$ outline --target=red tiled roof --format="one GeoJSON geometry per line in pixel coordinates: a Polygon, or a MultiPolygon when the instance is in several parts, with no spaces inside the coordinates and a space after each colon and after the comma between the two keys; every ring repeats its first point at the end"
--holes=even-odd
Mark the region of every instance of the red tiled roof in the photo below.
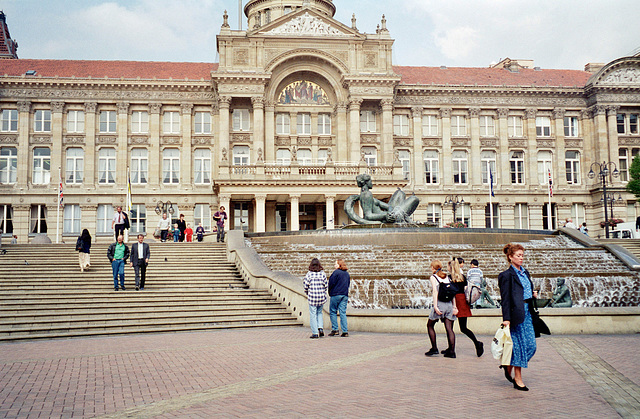
{"type": "Polygon", "coordinates": [[[529,86],[542,87],[546,86],[561,87],[584,87],[592,73],[576,70],[544,70],[522,69],[518,72],[514,72],[501,68],[477,68],[455,67],[448,68],[430,67],[393,66],[394,72],[402,76],[401,84],[408,85],[432,85],[473,85],[486,86],[490,85],[497,86],[529,86]]]}
{"type": "Polygon", "coordinates": [[[51,60],[29,59],[18,59],[14,60],[0,60],[0,75],[19,76],[23,75],[30,70],[36,70],[36,76],[51,77],[57,76],[62,77],[95,78],[128,79],[154,79],[167,80],[171,78],[175,80],[198,80],[202,78],[206,80],[211,78],[211,71],[217,70],[219,64],[215,63],[154,62],[132,61],[99,61],[77,60],[51,60]]]}

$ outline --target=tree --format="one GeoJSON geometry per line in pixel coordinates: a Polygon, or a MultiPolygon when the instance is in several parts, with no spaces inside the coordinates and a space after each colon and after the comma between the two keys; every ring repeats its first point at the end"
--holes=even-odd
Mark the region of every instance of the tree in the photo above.
{"type": "Polygon", "coordinates": [[[640,155],[636,155],[633,160],[629,170],[630,179],[626,187],[626,191],[633,194],[638,198],[640,198],[640,155]]]}

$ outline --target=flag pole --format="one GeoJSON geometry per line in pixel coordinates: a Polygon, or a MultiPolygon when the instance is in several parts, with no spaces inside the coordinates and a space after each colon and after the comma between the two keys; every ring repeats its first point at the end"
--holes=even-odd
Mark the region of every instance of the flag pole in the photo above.
{"type": "Polygon", "coordinates": [[[62,181],[61,176],[61,167],[59,167],[59,179],[57,191],[57,209],[56,230],[56,244],[60,243],[59,242],[59,233],[60,211],[61,202],[60,198],[62,181]]]}
{"type": "Polygon", "coordinates": [[[493,189],[493,175],[491,170],[491,166],[490,162],[487,162],[488,167],[489,171],[490,195],[489,193],[490,216],[490,228],[494,228],[493,221],[493,211],[492,198],[494,194],[493,189]]]}
{"type": "MultiPolygon", "coordinates": [[[[130,215],[131,213],[131,191],[130,176],[129,167],[127,167],[127,183],[126,206],[126,210],[127,216],[129,219],[129,223],[131,223],[130,215]]],[[[124,241],[126,244],[129,240],[129,229],[125,227],[124,232],[124,241]]]]}
{"type": "Polygon", "coordinates": [[[549,219],[548,229],[551,230],[552,228],[552,204],[551,200],[552,196],[552,177],[550,169],[548,169],[548,201],[548,221],[549,219]]]}

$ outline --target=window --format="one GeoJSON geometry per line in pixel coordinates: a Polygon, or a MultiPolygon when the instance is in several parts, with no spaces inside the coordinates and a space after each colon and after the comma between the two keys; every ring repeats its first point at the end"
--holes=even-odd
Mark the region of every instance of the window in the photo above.
{"type": "Polygon", "coordinates": [[[318,115],[318,135],[331,135],[331,115],[329,114],[324,114],[322,113],[318,115]]]}
{"type": "Polygon", "coordinates": [[[310,135],[311,133],[311,127],[310,114],[306,113],[300,113],[298,114],[297,115],[297,134],[300,135],[310,135]]]}
{"type": "Polygon", "coordinates": [[[360,128],[361,132],[376,132],[376,122],[375,113],[369,110],[365,110],[360,112],[360,128]]]}
{"type": "Polygon", "coordinates": [[[494,118],[491,116],[479,116],[480,132],[480,137],[494,137],[495,133],[494,118]]]}
{"type": "Polygon", "coordinates": [[[49,184],[50,180],[50,149],[46,147],[37,147],[33,149],[33,167],[32,180],[33,184],[49,184]]]}
{"type": "Polygon", "coordinates": [[[617,126],[617,130],[618,134],[624,134],[625,132],[625,114],[617,114],[616,116],[617,126]]]}
{"type": "Polygon", "coordinates": [[[180,177],[180,150],[173,148],[168,148],[163,150],[163,166],[162,164],[163,175],[162,176],[164,184],[178,184],[180,177]]]}
{"type": "Polygon", "coordinates": [[[195,112],[194,119],[194,134],[211,134],[212,130],[211,113],[209,112],[195,112]]]}
{"type": "Polygon", "coordinates": [[[297,152],[297,159],[300,165],[311,165],[312,161],[312,153],[310,149],[299,149],[297,152]]]}
{"type": "Polygon", "coordinates": [[[630,114],[629,117],[629,134],[638,134],[638,119],[639,115],[637,114],[630,114]]]}
{"type": "Polygon", "coordinates": [[[523,131],[522,116],[508,116],[508,138],[516,138],[523,137],[523,131]]]}
{"type": "Polygon", "coordinates": [[[51,110],[35,110],[35,114],[34,123],[35,121],[34,130],[36,132],[51,132],[51,110]]]}
{"type": "Polygon", "coordinates": [[[65,179],[67,184],[81,184],[83,181],[83,170],[84,150],[81,148],[68,148],[66,151],[66,175],[65,179]]]}
{"type": "Polygon", "coordinates": [[[63,234],[80,234],[81,218],[81,209],[79,205],[75,204],[68,204],[64,206],[64,215],[63,230],[63,234]]]}
{"type": "Polygon", "coordinates": [[[464,203],[456,206],[455,219],[454,221],[463,223],[468,227],[470,227],[470,206],[468,203],[464,203]]]}
{"type": "Polygon", "coordinates": [[[438,152],[434,150],[425,150],[424,153],[425,179],[427,184],[436,184],[440,181],[438,179],[439,165],[439,161],[438,152]]]}
{"type": "Polygon", "coordinates": [[[576,117],[564,117],[564,133],[565,137],[577,137],[578,135],[578,118],[576,117]]]}
{"type": "Polygon", "coordinates": [[[511,184],[524,184],[524,152],[520,151],[512,151],[509,156],[511,180],[511,184]]]}
{"type": "Polygon", "coordinates": [[[394,135],[401,136],[409,136],[409,119],[407,115],[393,115],[393,123],[394,135]]]}
{"type": "Polygon", "coordinates": [[[80,133],[84,132],[85,128],[85,120],[84,111],[78,110],[70,110],[67,114],[67,132],[72,133],[80,133]]]}
{"type": "Polygon", "coordinates": [[[453,184],[466,184],[468,181],[467,177],[468,171],[467,152],[458,150],[459,151],[453,151],[452,156],[453,184]]]}
{"type": "Polygon", "coordinates": [[[280,113],[276,115],[276,133],[279,135],[291,135],[290,126],[290,115],[285,113],[280,113]]]}
{"type": "Polygon", "coordinates": [[[551,203],[551,225],[549,225],[549,219],[548,215],[549,205],[547,202],[542,208],[543,222],[543,229],[548,230],[552,230],[556,228],[556,207],[555,203],[551,203]]]}
{"type": "Polygon", "coordinates": [[[529,229],[528,212],[528,208],[527,204],[523,203],[517,203],[514,207],[514,213],[515,229],[529,229]]]}
{"type": "Polygon", "coordinates": [[[144,204],[133,204],[131,209],[129,213],[130,224],[130,228],[129,232],[132,234],[146,234],[146,208],[144,204]]]}
{"type": "Polygon", "coordinates": [[[466,120],[465,116],[457,115],[451,116],[451,135],[455,137],[458,136],[466,136],[466,120]]]}
{"type": "Polygon", "coordinates": [[[46,205],[42,204],[35,205],[31,205],[30,218],[30,232],[34,234],[42,234],[47,233],[47,210],[46,205]]]}
{"type": "Polygon", "coordinates": [[[276,207],[275,214],[276,219],[275,222],[277,231],[287,231],[287,206],[279,203],[276,207]]]}
{"type": "Polygon", "coordinates": [[[107,233],[112,234],[111,224],[113,217],[114,210],[112,205],[106,205],[102,204],[98,205],[97,212],[97,220],[96,231],[98,234],[103,233],[107,233]]]}
{"type": "Polygon", "coordinates": [[[203,227],[208,233],[212,228],[211,223],[212,219],[210,206],[207,204],[196,204],[194,208],[194,224],[193,229],[194,231],[201,222],[203,227]]]}
{"type": "Polygon", "coordinates": [[[163,113],[163,132],[166,134],[180,134],[180,116],[179,112],[175,111],[168,111],[163,113]]]}
{"type": "Polygon", "coordinates": [[[18,128],[18,114],[17,110],[3,110],[1,114],[0,126],[1,132],[17,132],[18,128]]]}
{"type": "Polygon", "coordinates": [[[567,184],[580,184],[580,156],[579,152],[575,151],[565,151],[566,176],[567,184]]]}
{"type": "Polygon", "coordinates": [[[441,220],[442,218],[441,213],[442,209],[440,204],[428,204],[427,207],[427,221],[435,223],[438,227],[441,227],[441,220]]]}
{"type": "Polygon", "coordinates": [[[422,136],[438,136],[438,120],[436,115],[424,115],[422,118],[422,136]]]}
{"type": "Polygon", "coordinates": [[[101,148],[98,153],[98,184],[115,184],[116,158],[116,152],[115,148],[101,148]]]}
{"type": "Polygon", "coordinates": [[[500,228],[499,218],[499,205],[496,203],[491,204],[491,205],[487,203],[485,207],[485,228],[500,228]]]}
{"type": "Polygon", "coordinates": [[[623,181],[628,181],[628,150],[625,148],[620,148],[619,151],[619,170],[620,180],[623,181]]]}
{"type": "Polygon", "coordinates": [[[233,127],[233,131],[250,131],[250,118],[248,109],[234,109],[232,116],[233,127]]]}
{"type": "Polygon", "coordinates": [[[581,226],[583,222],[586,222],[585,213],[585,208],[584,204],[580,203],[573,203],[571,209],[571,216],[574,222],[574,223],[577,227],[581,226]]]}
{"type": "Polygon", "coordinates": [[[367,166],[376,166],[377,164],[377,149],[374,147],[362,147],[362,153],[367,166]]]}
{"type": "Polygon", "coordinates": [[[536,135],[539,137],[549,137],[551,132],[550,123],[550,118],[548,117],[536,117],[536,135]]]}
{"type": "Polygon", "coordinates": [[[208,149],[196,149],[194,152],[194,184],[211,184],[211,151],[208,149]]]}
{"type": "Polygon", "coordinates": [[[552,163],[552,151],[539,151],[537,155],[538,163],[537,161],[538,171],[538,183],[541,185],[547,185],[548,183],[549,171],[553,174],[552,163]]]}
{"type": "Polygon", "coordinates": [[[17,179],[17,147],[0,147],[0,184],[11,184],[16,183],[17,179]]]}
{"type": "Polygon", "coordinates": [[[245,202],[239,203],[234,203],[234,229],[240,229],[244,231],[248,231],[249,227],[248,222],[248,212],[249,204],[245,202]]]}
{"type": "Polygon", "coordinates": [[[328,149],[319,149],[318,152],[318,158],[317,160],[319,165],[325,165],[328,159],[329,153],[328,149]]]}
{"type": "Polygon", "coordinates": [[[271,21],[271,10],[269,9],[265,9],[264,12],[264,20],[265,24],[269,24],[271,21]]]}
{"type": "Polygon", "coordinates": [[[249,146],[233,146],[233,165],[249,165],[249,146]]]}
{"type": "Polygon", "coordinates": [[[289,149],[278,149],[276,152],[276,164],[286,166],[290,165],[291,161],[291,153],[289,149]]]}
{"type": "Polygon", "coordinates": [[[3,235],[9,235],[13,234],[13,209],[11,205],[0,205],[0,229],[3,235]]]}
{"type": "Polygon", "coordinates": [[[99,132],[104,133],[116,133],[116,111],[101,111],[100,113],[99,132]]]}
{"type": "Polygon", "coordinates": [[[146,184],[148,180],[148,150],[144,148],[133,148],[131,151],[131,157],[130,180],[132,184],[146,184]]]}
{"type": "Polygon", "coordinates": [[[407,150],[399,150],[398,155],[399,160],[402,166],[403,179],[408,180],[410,179],[410,159],[411,153],[407,150]]]}
{"type": "Polygon", "coordinates": [[[131,118],[131,132],[136,134],[149,133],[149,119],[148,112],[144,111],[133,111],[131,118]]]}
{"type": "Polygon", "coordinates": [[[482,183],[489,186],[490,177],[493,177],[493,185],[497,185],[496,159],[496,152],[491,150],[486,150],[481,152],[482,178],[482,183]]]}

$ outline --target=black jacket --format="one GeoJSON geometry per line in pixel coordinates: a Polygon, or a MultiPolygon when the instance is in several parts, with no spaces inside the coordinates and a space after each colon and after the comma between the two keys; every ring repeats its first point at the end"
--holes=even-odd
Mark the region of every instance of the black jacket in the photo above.
{"type": "Polygon", "coordinates": [[[146,259],[150,259],[150,248],[147,243],[143,243],[143,259],[139,259],[138,252],[138,247],[139,243],[138,242],[131,244],[131,257],[130,261],[133,265],[140,266],[144,264],[146,259]]]}
{"type": "MultiPolygon", "coordinates": [[[[115,247],[117,244],[117,242],[113,242],[109,247],[107,253],[110,262],[114,261],[115,247]]],[[[130,255],[130,251],[128,246],[127,245],[123,243],[125,247],[124,253],[124,257],[123,259],[125,264],[130,255]]]]}
{"type": "MultiPolygon", "coordinates": [[[[508,269],[500,273],[498,277],[498,281],[502,302],[502,309],[503,321],[510,321],[512,327],[517,325],[523,322],[525,317],[524,289],[512,265],[508,269]]],[[[533,285],[531,281],[529,272],[524,268],[524,271],[531,285],[533,291],[533,285]]]]}

